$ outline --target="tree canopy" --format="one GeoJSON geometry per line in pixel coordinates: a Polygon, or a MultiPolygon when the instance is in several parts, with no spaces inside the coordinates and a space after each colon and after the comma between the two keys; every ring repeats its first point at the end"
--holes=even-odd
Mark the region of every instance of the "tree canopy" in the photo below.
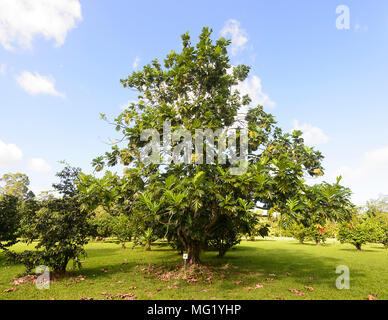
{"type": "Polygon", "coordinates": [[[305,176],[319,176],[323,174],[322,160],[323,156],[319,151],[305,145],[300,131],[285,133],[277,125],[273,116],[265,112],[263,106],[250,106],[251,100],[248,95],[242,96],[235,86],[247,79],[250,68],[245,65],[232,66],[228,54],[229,39],[221,38],[215,41],[211,39],[212,31],[204,27],[196,45],[192,44],[189,33],[182,35],[182,52],[171,51],[161,64],[157,58],[121,81],[122,86],[138,91],[138,101],[133,103],[112,122],[122,137],[106,154],[95,159],[93,163],[97,171],[120,164],[126,167],[123,177],[107,172],[102,179],[81,174],[80,189],[89,208],[104,204],[143,221],[143,230],[153,229],[158,235],[180,243],[194,263],[200,263],[200,253],[215,236],[217,225],[229,224],[231,229],[240,225],[250,217],[254,208],[276,211],[294,218],[307,219],[313,213],[305,206],[318,205],[320,211],[313,214],[329,219],[342,218],[345,211],[336,211],[342,199],[347,204],[350,192],[338,183],[323,185],[313,192],[305,183],[305,176]],[[151,129],[158,134],[156,138],[164,143],[150,146],[148,134],[144,140],[144,131],[151,129]],[[228,135],[228,148],[223,148],[223,134],[228,135]],[[172,138],[165,135],[166,127],[175,133],[172,138]],[[151,162],[146,159],[156,149],[156,155],[151,162]],[[229,140],[229,134],[233,130],[235,140],[229,140]],[[197,142],[195,149],[190,142],[192,138],[197,142]],[[209,137],[214,131],[224,133],[209,137]],[[171,148],[174,152],[172,157],[167,156],[171,148]],[[236,165],[243,169],[236,174],[236,165]],[[238,121],[244,108],[243,120],[238,121]],[[214,139],[214,144],[209,144],[210,139],[214,139]],[[187,144],[182,148],[182,140],[187,144]],[[248,150],[243,150],[245,144],[248,150]],[[203,162],[205,152],[207,157],[203,162]]]}

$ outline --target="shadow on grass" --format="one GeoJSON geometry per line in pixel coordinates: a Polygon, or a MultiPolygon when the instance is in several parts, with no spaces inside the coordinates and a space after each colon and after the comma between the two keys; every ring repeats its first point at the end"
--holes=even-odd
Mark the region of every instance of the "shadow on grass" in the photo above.
{"type": "Polygon", "coordinates": [[[362,249],[361,251],[356,249],[357,248],[352,249],[354,248],[340,248],[339,250],[343,251],[354,252],[359,252],[361,254],[364,252],[376,252],[375,250],[379,248],[374,248],[373,250],[369,249],[362,249]]]}
{"type": "MultiPolygon", "coordinates": [[[[308,285],[309,278],[312,277],[322,283],[332,286],[334,286],[335,280],[339,275],[335,273],[336,266],[343,264],[341,259],[324,257],[315,254],[311,254],[303,250],[298,250],[279,248],[259,248],[251,246],[239,245],[235,251],[228,252],[224,258],[217,261],[217,265],[231,264],[238,267],[237,273],[241,276],[248,277],[247,281],[243,282],[252,287],[260,281],[265,281],[265,278],[271,278],[270,274],[276,274],[275,279],[272,283],[274,284],[278,281],[286,280],[289,277],[285,274],[289,273],[292,280],[304,285],[308,285]]],[[[232,281],[227,282],[223,281],[221,287],[226,290],[232,290],[236,288],[232,281]]],[[[366,276],[358,270],[352,270],[352,277],[362,278],[366,276]]],[[[210,263],[215,261],[209,257],[206,257],[203,262],[210,263]]],[[[227,280],[229,276],[236,280],[236,275],[232,273],[223,279],[227,280]]]]}
{"type": "Polygon", "coordinates": [[[98,266],[85,266],[80,270],[75,272],[76,274],[80,274],[88,276],[92,276],[96,279],[101,278],[108,278],[119,273],[132,273],[134,272],[140,276],[145,276],[144,274],[138,271],[144,266],[145,267],[152,263],[156,265],[163,265],[171,267],[176,265],[178,260],[180,261],[176,251],[172,249],[153,249],[150,251],[146,251],[142,248],[136,248],[132,249],[127,247],[126,249],[116,248],[88,248],[86,260],[89,259],[98,259],[98,266]],[[116,256],[120,255],[120,258],[116,258],[114,263],[109,263],[112,259],[108,258],[107,261],[99,258],[116,256]],[[132,259],[138,255],[139,255],[139,259],[134,260],[132,259]],[[164,251],[164,255],[160,255],[160,251],[164,251]],[[152,254],[159,251],[158,255],[154,255],[152,254]],[[120,259],[122,261],[116,261],[120,259]]]}
{"type": "MultiPolygon", "coordinates": [[[[293,246],[289,248],[266,246],[256,246],[243,244],[237,246],[228,252],[224,258],[216,258],[217,252],[205,252],[201,258],[204,264],[220,267],[229,264],[238,268],[231,268],[227,271],[220,269],[215,278],[222,274],[225,281],[220,280],[220,288],[227,290],[235,290],[234,282],[244,277],[244,284],[254,286],[273,273],[277,275],[272,283],[275,284],[288,278],[286,274],[288,272],[293,280],[304,285],[308,284],[309,277],[313,277],[321,282],[334,286],[334,281],[338,276],[335,272],[335,268],[342,263],[341,257],[321,257],[317,251],[310,253],[305,250],[316,244],[308,244],[288,243],[300,246],[300,250],[293,246]]],[[[153,247],[152,251],[147,252],[142,248],[128,249],[114,248],[87,248],[86,262],[82,269],[73,271],[75,275],[84,274],[90,279],[108,279],[120,273],[130,273],[135,276],[153,279],[154,275],[141,273],[142,266],[146,267],[150,263],[168,268],[173,267],[183,261],[175,249],[165,248],[165,244],[153,247]]],[[[365,274],[359,270],[352,270],[352,277],[364,278],[365,274]]],[[[0,252],[0,262],[4,261],[4,254],[0,252]]],[[[260,240],[252,243],[257,243],[261,241],[270,242],[274,240],[260,240]]],[[[340,248],[340,250],[353,251],[349,248],[340,248]]]]}

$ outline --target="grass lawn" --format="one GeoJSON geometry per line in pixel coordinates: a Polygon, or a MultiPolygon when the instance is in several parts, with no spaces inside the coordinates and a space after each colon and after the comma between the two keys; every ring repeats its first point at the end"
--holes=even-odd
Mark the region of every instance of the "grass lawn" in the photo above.
{"type": "MultiPolygon", "coordinates": [[[[157,278],[157,268],[163,266],[163,270],[172,269],[183,262],[182,257],[165,244],[155,245],[151,252],[146,252],[142,247],[122,249],[120,245],[108,242],[102,243],[91,243],[86,246],[87,254],[81,270],[72,272],[72,276],[52,283],[49,290],[37,290],[34,284],[15,285],[11,283],[13,278],[24,271],[23,265],[4,265],[4,255],[0,252],[0,300],[9,299],[79,299],[83,297],[90,297],[96,300],[107,299],[110,295],[119,300],[115,295],[132,293],[139,299],[155,300],[162,299],[319,299],[364,299],[370,294],[375,295],[377,300],[388,299],[388,251],[379,245],[367,245],[359,253],[354,247],[333,242],[318,247],[313,244],[300,244],[292,240],[259,240],[254,242],[243,241],[240,245],[229,251],[223,259],[217,258],[215,252],[203,253],[202,260],[215,272],[205,276],[198,281],[189,283],[183,279],[173,279],[166,281],[157,278]],[[335,280],[339,275],[334,272],[338,265],[347,265],[350,269],[350,290],[338,290],[335,286],[335,280]],[[288,289],[297,289],[305,294],[300,296],[288,289]],[[5,293],[4,290],[13,287],[19,290],[5,293]],[[258,283],[262,284],[262,288],[254,288],[258,283]],[[304,287],[314,288],[312,292],[304,287]]],[[[26,247],[22,244],[17,244],[14,249],[19,251],[26,247]]]]}

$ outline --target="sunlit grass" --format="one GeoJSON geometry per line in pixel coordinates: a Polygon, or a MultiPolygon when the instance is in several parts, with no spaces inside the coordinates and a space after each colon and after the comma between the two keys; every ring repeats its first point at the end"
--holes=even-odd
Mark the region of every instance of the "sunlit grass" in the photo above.
{"type": "MultiPolygon", "coordinates": [[[[65,278],[51,284],[50,290],[38,290],[33,284],[15,285],[11,284],[12,279],[24,271],[23,265],[4,265],[4,255],[0,252],[0,299],[79,299],[83,297],[90,297],[94,299],[107,299],[100,293],[105,292],[111,295],[133,293],[140,299],[294,299],[365,299],[370,293],[378,299],[388,299],[388,251],[379,245],[366,245],[361,253],[349,245],[344,245],[334,242],[318,247],[312,244],[301,244],[291,240],[261,240],[253,242],[243,241],[240,245],[229,251],[223,259],[216,258],[216,252],[208,252],[202,255],[203,263],[219,267],[211,282],[203,280],[189,284],[183,279],[164,281],[156,279],[154,274],[148,274],[140,271],[150,263],[167,268],[172,268],[178,264],[183,265],[182,257],[165,244],[156,245],[150,253],[139,247],[132,249],[130,244],[124,251],[120,245],[110,242],[89,243],[86,248],[88,256],[84,260],[82,269],[73,271],[72,277],[83,275],[85,280],[74,282],[72,278],[65,278]],[[338,265],[347,265],[350,269],[350,290],[338,290],[335,286],[335,280],[339,275],[334,272],[338,265]],[[288,289],[297,289],[305,294],[300,296],[288,289]],[[16,286],[16,291],[4,293],[3,290],[16,286]],[[250,287],[253,288],[259,283],[263,284],[263,288],[246,290],[250,287]],[[304,287],[312,287],[314,291],[309,291],[304,287]]],[[[25,250],[24,244],[17,244],[14,250],[25,250]]]]}

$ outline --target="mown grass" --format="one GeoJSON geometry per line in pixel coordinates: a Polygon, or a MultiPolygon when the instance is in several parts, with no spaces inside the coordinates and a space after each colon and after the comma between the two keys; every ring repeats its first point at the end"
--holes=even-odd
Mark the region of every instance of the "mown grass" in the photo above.
{"type": "MultiPolygon", "coordinates": [[[[23,265],[5,265],[4,255],[0,252],[0,299],[78,299],[88,297],[98,300],[108,298],[101,292],[105,292],[111,295],[133,293],[140,299],[150,300],[167,299],[295,299],[326,299],[331,300],[346,299],[364,299],[371,294],[378,300],[388,298],[388,251],[379,245],[366,245],[360,253],[354,247],[333,242],[318,247],[313,244],[300,244],[292,240],[261,240],[253,242],[243,241],[240,245],[229,251],[223,259],[216,258],[216,252],[206,252],[202,257],[203,262],[214,267],[216,271],[211,277],[211,282],[204,279],[189,284],[185,279],[158,280],[153,272],[148,273],[141,270],[152,264],[168,269],[183,263],[182,257],[165,244],[155,245],[150,253],[140,247],[123,249],[113,242],[87,244],[87,256],[84,260],[82,270],[72,270],[72,278],[65,278],[52,283],[49,290],[38,290],[34,284],[15,285],[11,284],[12,279],[24,271],[23,265]],[[338,290],[335,285],[335,280],[339,275],[334,272],[338,265],[347,265],[350,270],[350,290],[338,290]],[[305,294],[299,296],[288,289],[297,289],[305,294]],[[259,283],[263,284],[263,288],[247,290],[248,286],[253,288],[259,283]],[[15,286],[18,290],[5,293],[4,290],[15,286]],[[74,278],[81,275],[85,279],[77,282],[74,278]],[[315,290],[309,291],[306,286],[315,290]]],[[[24,244],[17,244],[14,250],[25,250],[24,244]]]]}

